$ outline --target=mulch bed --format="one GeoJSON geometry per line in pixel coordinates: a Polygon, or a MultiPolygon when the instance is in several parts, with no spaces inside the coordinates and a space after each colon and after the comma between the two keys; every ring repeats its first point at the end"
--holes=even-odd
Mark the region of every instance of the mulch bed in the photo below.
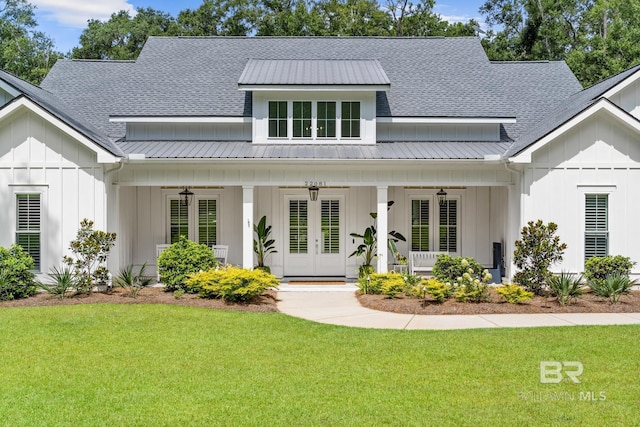
{"type": "Polygon", "coordinates": [[[131,297],[122,288],[117,288],[107,293],[99,292],[93,292],[89,295],[69,296],[60,300],[44,292],[40,292],[32,297],[18,300],[0,302],[0,308],[5,307],[57,306],[64,305],[111,303],[124,304],[169,304],[227,310],[257,312],[277,312],[276,298],[277,292],[269,290],[263,295],[248,303],[227,303],[220,299],[206,299],[190,294],[185,294],[176,300],[172,292],[165,292],[163,288],[157,288],[149,287],[142,290],[136,298],[131,297]]]}
{"type": "Polygon", "coordinates": [[[617,304],[612,304],[607,300],[589,293],[581,296],[568,305],[562,306],[552,297],[535,296],[533,300],[520,304],[511,304],[504,302],[504,298],[496,293],[494,289],[490,289],[491,295],[491,302],[477,303],[461,303],[452,298],[440,303],[428,299],[425,305],[421,299],[401,297],[391,299],[381,295],[362,295],[358,293],[357,297],[361,305],[368,308],[382,311],[411,314],[497,314],[520,313],[619,313],[640,312],[640,291],[633,291],[629,296],[622,296],[617,304]]]}

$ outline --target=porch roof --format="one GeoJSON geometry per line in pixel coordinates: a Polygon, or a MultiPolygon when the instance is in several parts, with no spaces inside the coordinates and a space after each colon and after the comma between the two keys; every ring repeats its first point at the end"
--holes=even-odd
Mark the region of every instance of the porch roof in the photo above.
{"type": "Polygon", "coordinates": [[[119,147],[127,154],[143,154],[148,159],[298,159],[331,160],[426,160],[434,159],[453,160],[461,159],[472,160],[483,159],[487,156],[501,156],[509,146],[508,142],[380,142],[374,145],[310,144],[253,144],[248,141],[124,141],[119,143],[119,147]]]}

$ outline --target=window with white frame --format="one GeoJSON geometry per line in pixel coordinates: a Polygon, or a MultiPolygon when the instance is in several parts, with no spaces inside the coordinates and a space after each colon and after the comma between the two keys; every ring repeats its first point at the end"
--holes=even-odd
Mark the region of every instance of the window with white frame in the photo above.
{"type": "Polygon", "coordinates": [[[268,101],[268,137],[280,139],[356,139],[361,137],[361,107],[359,101],[349,101],[341,102],[339,109],[337,101],[268,101]]]}
{"type": "Polygon", "coordinates": [[[360,138],[360,102],[342,102],[341,127],[341,136],[344,138],[360,138]]]}
{"type": "Polygon", "coordinates": [[[41,194],[16,194],[16,243],[19,245],[33,258],[36,272],[40,270],[41,262],[41,194]]]}
{"type": "Polygon", "coordinates": [[[433,250],[447,252],[454,254],[459,253],[460,241],[460,196],[449,197],[441,206],[431,195],[423,198],[412,198],[411,203],[410,238],[410,251],[429,251],[433,250]]]}
{"type": "Polygon", "coordinates": [[[585,194],[585,261],[592,257],[608,256],[609,237],[608,228],[608,194],[585,194]]]}
{"type": "Polygon", "coordinates": [[[276,138],[287,138],[287,122],[288,118],[287,109],[287,101],[269,101],[269,137],[276,138]]]}
{"type": "Polygon", "coordinates": [[[168,232],[168,243],[172,244],[179,241],[181,235],[189,239],[208,246],[217,244],[218,218],[217,199],[213,198],[197,198],[191,205],[187,206],[179,199],[169,199],[168,232]]]}

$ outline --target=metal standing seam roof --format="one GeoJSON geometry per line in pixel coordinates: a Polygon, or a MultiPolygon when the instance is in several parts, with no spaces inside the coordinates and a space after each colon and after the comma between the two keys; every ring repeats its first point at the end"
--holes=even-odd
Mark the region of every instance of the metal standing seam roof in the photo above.
{"type": "Polygon", "coordinates": [[[292,59],[288,60],[249,59],[238,81],[238,85],[364,85],[387,86],[391,83],[389,79],[378,60],[338,60],[334,59],[322,60],[317,59],[309,60],[292,59]]]}
{"type": "Polygon", "coordinates": [[[127,154],[144,153],[146,158],[163,160],[178,159],[288,159],[315,160],[359,160],[366,159],[389,160],[414,160],[457,159],[478,160],[490,156],[501,155],[508,147],[510,143],[480,142],[380,142],[369,145],[293,144],[253,144],[249,141],[122,141],[117,144],[127,154]]]}

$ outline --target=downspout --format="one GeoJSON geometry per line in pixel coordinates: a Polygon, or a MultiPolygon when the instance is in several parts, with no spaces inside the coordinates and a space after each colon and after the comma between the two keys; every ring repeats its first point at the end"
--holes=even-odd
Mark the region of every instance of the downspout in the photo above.
{"type": "Polygon", "coordinates": [[[123,169],[125,162],[125,158],[122,158],[121,157],[119,166],[116,167],[111,169],[107,170],[104,175],[105,177],[110,174],[112,173],[121,171],[123,169]]]}

